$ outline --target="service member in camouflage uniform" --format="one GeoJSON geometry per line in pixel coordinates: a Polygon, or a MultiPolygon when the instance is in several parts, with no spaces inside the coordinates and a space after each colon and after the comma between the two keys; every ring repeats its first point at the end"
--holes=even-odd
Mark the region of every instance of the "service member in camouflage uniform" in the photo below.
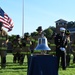
{"type": "Polygon", "coordinates": [[[7,36],[7,32],[2,29],[3,24],[4,23],[0,22],[0,49],[1,61],[1,68],[5,68],[6,66],[6,58],[7,50],[6,52],[7,48],[7,41],[8,43],[7,36]]]}
{"type": "Polygon", "coordinates": [[[31,43],[29,33],[25,33],[24,36],[24,38],[22,38],[22,47],[20,59],[20,64],[22,65],[24,61],[25,55],[27,55],[27,61],[28,63],[28,58],[30,55],[30,47],[31,43]]]}
{"type": "Polygon", "coordinates": [[[13,62],[16,63],[18,59],[18,64],[20,60],[20,55],[21,47],[21,43],[20,36],[18,34],[15,39],[14,39],[12,43],[13,43],[13,53],[14,57],[13,58],[13,62]]]}

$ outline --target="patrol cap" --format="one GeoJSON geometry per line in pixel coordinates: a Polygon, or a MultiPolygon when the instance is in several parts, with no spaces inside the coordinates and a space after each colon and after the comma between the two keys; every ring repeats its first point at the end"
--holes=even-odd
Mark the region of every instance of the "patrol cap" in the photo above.
{"type": "Polygon", "coordinates": [[[61,27],[60,30],[60,32],[64,32],[64,34],[66,29],[63,27],[61,27]]]}
{"type": "Polygon", "coordinates": [[[42,26],[40,26],[35,30],[38,31],[42,31],[42,26]]]}

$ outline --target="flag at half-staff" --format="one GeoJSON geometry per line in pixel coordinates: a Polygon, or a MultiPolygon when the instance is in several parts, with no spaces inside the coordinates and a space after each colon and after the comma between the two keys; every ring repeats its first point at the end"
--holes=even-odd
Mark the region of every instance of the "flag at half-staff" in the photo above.
{"type": "Polygon", "coordinates": [[[7,28],[9,32],[10,31],[11,31],[14,25],[13,20],[6,14],[2,8],[0,8],[0,22],[4,23],[3,24],[3,27],[7,28]]]}

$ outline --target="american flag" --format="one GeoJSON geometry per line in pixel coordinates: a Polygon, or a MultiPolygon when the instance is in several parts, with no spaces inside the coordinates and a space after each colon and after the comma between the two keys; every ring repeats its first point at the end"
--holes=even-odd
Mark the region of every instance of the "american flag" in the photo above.
{"type": "Polygon", "coordinates": [[[2,9],[1,7],[0,10],[0,22],[4,23],[3,24],[3,27],[7,28],[9,32],[10,31],[11,31],[14,25],[13,21],[2,9]]]}

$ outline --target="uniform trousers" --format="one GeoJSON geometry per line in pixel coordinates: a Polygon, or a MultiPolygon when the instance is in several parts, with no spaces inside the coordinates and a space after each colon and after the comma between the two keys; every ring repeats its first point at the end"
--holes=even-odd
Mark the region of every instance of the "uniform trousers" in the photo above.
{"type": "Polygon", "coordinates": [[[0,51],[1,61],[1,68],[5,68],[6,64],[6,59],[7,51],[6,50],[2,50],[0,51]]]}
{"type": "Polygon", "coordinates": [[[63,70],[67,69],[66,68],[66,52],[62,51],[58,48],[56,48],[56,54],[58,62],[58,68],[59,70],[60,61],[60,57],[61,59],[61,65],[63,70]]]}

